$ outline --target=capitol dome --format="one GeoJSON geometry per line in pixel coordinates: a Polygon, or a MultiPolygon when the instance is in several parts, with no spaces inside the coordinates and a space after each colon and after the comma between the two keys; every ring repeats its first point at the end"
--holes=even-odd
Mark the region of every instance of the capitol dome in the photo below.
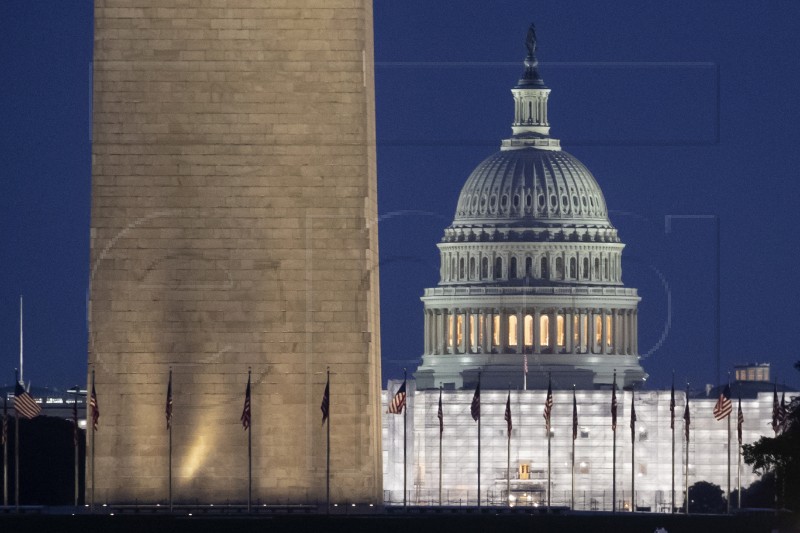
{"type": "MultiPolygon", "coordinates": [[[[562,150],[543,150],[532,147],[502,150],[485,159],[470,175],[461,191],[452,228],[484,228],[488,226],[536,230],[556,227],[571,230],[562,236],[566,239],[583,239],[590,229],[614,230],[607,216],[606,204],[599,186],[589,170],[574,156],[562,150]]],[[[616,231],[602,231],[601,240],[616,240],[616,231]]]]}
{"type": "Polygon", "coordinates": [[[480,163],[463,184],[454,219],[438,245],[441,257],[440,280],[436,287],[426,289],[422,299],[425,310],[425,340],[422,361],[415,374],[418,388],[472,388],[479,378],[483,388],[544,388],[552,376],[553,388],[608,388],[616,381],[626,388],[647,378],[639,363],[637,329],[639,297],[636,289],[623,286],[621,257],[624,246],[611,222],[600,186],[586,166],[561,148],[559,140],[551,137],[547,104],[550,92],[537,71],[535,30],[529,30],[523,76],[511,90],[515,102],[511,137],[501,142],[500,150],[480,163]]]}

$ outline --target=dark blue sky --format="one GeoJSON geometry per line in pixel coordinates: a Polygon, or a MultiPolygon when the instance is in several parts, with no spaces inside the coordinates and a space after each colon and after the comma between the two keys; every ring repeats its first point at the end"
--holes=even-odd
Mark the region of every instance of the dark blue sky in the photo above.
{"type": "MultiPolygon", "coordinates": [[[[470,1],[450,2],[375,0],[375,29],[381,272],[383,378],[400,376],[402,366],[413,368],[422,351],[422,289],[437,284],[439,261],[436,245],[453,216],[459,191],[472,169],[509,135],[513,105],[509,90],[520,75],[528,23],[536,21],[542,76],[552,91],[549,109],[553,136],[591,169],[604,191],[612,219],[624,243],[623,280],[641,293],[639,343],[650,386],[668,387],[673,368],[679,381],[715,383],[717,282],[719,286],[722,379],[733,364],[750,361],[771,362],[776,379],[795,385],[800,381],[791,364],[800,358],[800,332],[796,302],[800,287],[795,251],[800,243],[797,231],[800,101],[796,98],[799,3],[788,1],[588,2],[470,1]]],[[[85,381],[90,173],[90,69],[92,46],[92,1],[0,1],[0,229],[0,383],[9,383],[18,357],[18,297],[25,295],[25,377],[36,384],[64,387],[85,381]]]]}

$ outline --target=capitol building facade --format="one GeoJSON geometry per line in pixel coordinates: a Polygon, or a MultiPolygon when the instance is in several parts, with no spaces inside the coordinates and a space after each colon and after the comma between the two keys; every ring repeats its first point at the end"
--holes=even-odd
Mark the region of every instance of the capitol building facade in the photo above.
{"type": "MultiPolygon", "coordinates": [[[[739,461],[735,395],[732,419],[716,420],[712,413],[718,394],[688,398],[691,419],[687,444],[684,418],[687,396],[679,385],[671,411],[672,392],[644,390],[647,373],[641,368],[637,340],[638,293],[622,283],[621,256],[624,246],[609,219],[603,192],[589,170],[551,137],[547,104],[550,92],[538,72],[535,29],[530,27],[523,76],[512,89],[514,105],[512,136],[474,170],[462,188],[453,221],[438,246],[441,258],[439,285],[424,290],[424,351],[420,365],[407,384],[407,416],[383,414],[384,499],[388,504],[449,505],[551,505],[590,510],[633,509],[663,511],[684,506],[685,486],[704,480],[732,490],[750,485],[759,477],[739,461]],[[549,436],[542,416],[549,382],[554,390],[549,436]],[[480,425],[469,410],[480,379],[480,425]],[[616,383],[617,431],[612,431],[611,390],[616,383]],[[505,416],[508,400],[514,426],[509,438],[505,416]],[[573,431],[573,389],[578,425],[573,431]],[[632,407],[637,419],[634,430],[629,422],[632,407]]],[[[742,386],[743,443],[753,442],[763,435],[771,435],[773,388],[742,386]]],[[[384,395],[384,411],[403,381],[390,381],[384,395]]]]}

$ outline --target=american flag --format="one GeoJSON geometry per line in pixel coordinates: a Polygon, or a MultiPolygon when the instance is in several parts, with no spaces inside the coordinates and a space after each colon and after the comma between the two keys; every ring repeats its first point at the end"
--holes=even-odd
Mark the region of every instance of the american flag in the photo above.
{"type": "Polygon", "coordinates": [[[166,402],[165,412],[166,420],[166,428],[169,430],[171,427],[173,405],[172,390],[172,372],[170,369],[169,377],[167,393],[166,402]]]}
{"type": "Polygon", "coordinates": [[[617,421],[617,409],[616,386],[616,375],[614,375],[614,381],[612,387],[611,409],[612,423],[612,431],[616,431],[617,421]]]}
{"type": "Polygon", "coordinates": [[[329,416],[330,400],[330,392],[329,388],[330,382],[330,378],[328,377],[324,391],[323,396],[321,403],[322,420],[322,424],[324,425],[329,416]]]}
{"type": "Polygon", "coordinates": [[[471,407],[471,415],[474,421],[478,421],[480,418],[480,378],[479,380],[472,400],[471,407]]]}
{"type": "Polygon", "coordinates": [[[401,414],[406,405],[406,381],[404,381],[393,397],[391,401],[388,409],[388,413],[393,414],[401,414]]]}
{"type": "Polygon", "coordinates": [[[505,412],[504,419],[507,423],[508,436],[510,437],[512,430],[512,418],[510,400],[510,391],[508,395],[506,407],[505,412]]]}
{"type": "Polygon", "coordinates": [[[439,421],[440,437],[443,433],[443,418],[442,395],[442,389],[440,388],[439,402],[438,407],[438,411],[437,416],[439,421]]]}
{"type": "Polygon", "coordinates": [[[14,407],[17,413],[27,419],[31,419],[37,416],[41,413],[41,408],[27,391],[23,387],[17,380],[15,390],[14,407]]]}
{"type": "Polygon", "coordinates": [[[674,378],[673,376],[673,380],[671,389],[670,402],[669,406],[670,410],[670,428],[674,430],[675,414],[675,408],[676,406],[675,399],[674,378]]]}
{"type": "Polygon", "coordinates": [[[240,419],[242,423],[244,430],[249,430],[251,423],[251,386],[250,373],[248,373],[248,380],[246,388],[243,410],[240,419]]]}
{"type": "Polygon", "coordinates": [[[4,394],[4,404],[2,424],[2,440],[0,440],[0,444],[5,445],[7,441],[8,431],[8,425],[7,402],[7,398],[4,394]]]}
{"type": "Polygon", "coordinates": [[[91,413],[92,425],[94,431],[98,430],[98,425],[100,414],[96,391],[93,383],[89,403],[91,413]]]}
{"type": "Polygon", "coordinates": [[[743,412],[741,406],[741,399],[739,396],[738,403],[737,424],[737,428],[738,442],[740,446],[742,443],[742,436],[744,420],[743,412]]]}
{"type": "Polygon", "coordinates": [[[551,382],[549,379],[548,385],[548,389],[543,412],[543,416],[545,420],[546,430],[549,434],[551,427],[551,415],[553,404],[553,400],[551,382]]]}
{"type": "Polygon", "coordinates": [[[631,409],[630,421],[631,435],[632,443],[635,438],[635,429],[637,418],[635,410],[634,399],[635,395],[632,390],[631,409]]]}
{"type": "Polygon", "coordinates": [[[776,436],[778,433],[780,428],[779,419],[779,405],[777,391],[777,384],[775,384],[774,387],[773,401],[772,418],[772,428],[776,436]]]}
{"type": "Polygon", "coordinates": [[[688,391],[687,389],[686,401],[684,413],[684,425],[686,442],[689,443],[690,429],[690,421],[689,398],[688,391]]]}
{"type": "Polygon", "coordinates": [[[578,418],[577,403],[575,394],[575,390],[573,387],[573,420],[572,435],[573,441],[576,440],[578,432],[578,418]]]}
{"type": "Polygon", "coordinates": [[[785,392],[782,392],[780,405],[778,411],[778,431],[782,433],[786,430],[788,423],[788,414],[786,405],[785,400],[785,392]]]}
{"type": "Polygon", "coordinates": [[[726,386],[721,393],[713,409],[713,414],[716,420],[722,420],[731,414],[732,410],[732,403],[730,397],[730,385],[726,385],[726,386]]]}

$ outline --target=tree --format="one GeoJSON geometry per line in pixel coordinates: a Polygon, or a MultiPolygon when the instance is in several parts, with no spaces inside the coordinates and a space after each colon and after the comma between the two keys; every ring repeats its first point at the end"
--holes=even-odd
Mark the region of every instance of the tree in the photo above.
{"type": "MultiPolygon", "coordinates": [[[[777,506],[800,511],[800,398],[794,398],[787,407],[787,416],[784,430],[778,435],[774,437],[762,437],[753,444],[743,445],[743,457],[745,462],[752,467],[754,472],[762,474],[773,473],[776,478],[777,506]]],[[[793,365],[800,371],[800,360],[793,365]]]]}
{"type": "Polygon", "coordinates": [[[706,514],[715,513],[724,513],[726,509],[726,501],[723,497],[723,491],[718,485],[704,481],[699,481],[689,487],[688,491],[689,501],[689,513],[702,513],[706,514]]]}

